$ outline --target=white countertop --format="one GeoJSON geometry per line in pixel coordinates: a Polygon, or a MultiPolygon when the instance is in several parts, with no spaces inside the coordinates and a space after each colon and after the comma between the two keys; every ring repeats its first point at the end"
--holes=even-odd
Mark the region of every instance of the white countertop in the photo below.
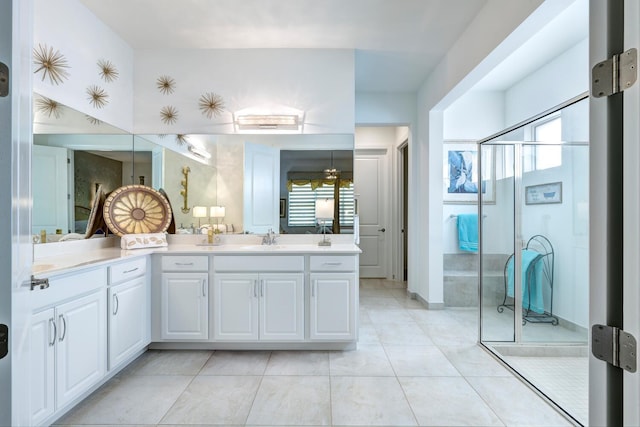
{"type": "Polygon", "coordinates": [[[269,245],[254,244],[251,242],[235,244],[205,245],[195,243],[176,242],[178,243],[170,243],[168,247],[163,247],[128,250],[123,250],[118,247],[102,247],[86,250],[76,251],[41,257],[34,260],[32,271],[36,277],[45,277],[51,274],[60,274],[91,266],[98,266],[120,260],[157,253],[164,254],[192,254],[197,255],[202,254],[225,255],[272,255],[311,254],[315,255],[322,254],[361,254],[360,248],[353,243],[334,243],[330,246],[319,246],[315,243],[293,243],[289,242],[281,244],[269,245]]]}

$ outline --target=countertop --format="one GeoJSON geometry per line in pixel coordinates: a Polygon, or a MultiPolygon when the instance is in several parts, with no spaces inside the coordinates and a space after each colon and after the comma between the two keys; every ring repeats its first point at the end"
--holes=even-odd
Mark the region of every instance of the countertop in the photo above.
{"type": "Polygon", "coordinates": [[[303,254],[321,255],[340,254],[359,254],[362,250],[354,243],[335,243],[330,246],[320,246],[308,243],[292,244],[291,243],[270,245],[250,244],[235,244],[205,245],[194,243],[175,243],[165,247],[148,248],[131,250],[123,250],[118,247],[99,248],[90,250],[85,250],[79,253],[67,253],[38,258],[33,263],[32,271],[35,277],[40,278],[53,274],[62,274],[91,266],[96,267],[118,261],[151,254],[236,255],[280,255],[303,254]]]}

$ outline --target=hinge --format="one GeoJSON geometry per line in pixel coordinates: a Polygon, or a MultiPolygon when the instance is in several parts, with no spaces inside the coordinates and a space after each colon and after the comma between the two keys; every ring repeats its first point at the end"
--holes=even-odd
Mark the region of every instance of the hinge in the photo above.
{"type": "Polygon", "coordinates": [[[49,278],[37,279],[32,275],[31,277],[30,284],[30,288],[32,291],[37,288],[42,289],[47,289],[49,286],[49,278]]]}
{"type": "Polygon", "coordinates": [[[592,326],[592,353],[596,358],[633,373],[636,369],[637,364],[636,360],[637,348],[636,339],[629,333],[618,328],[605,325],[599,325],[597,324],[592,326]]]}
{"type": "Polygon", "coordinates": [[[633,48],[620,54],[616,54],[611,58],[595,65],[592,70],[592,95],[597,98],[609,96],[620,92],[632,86],[637,81],[637,49],[633,48]]]}

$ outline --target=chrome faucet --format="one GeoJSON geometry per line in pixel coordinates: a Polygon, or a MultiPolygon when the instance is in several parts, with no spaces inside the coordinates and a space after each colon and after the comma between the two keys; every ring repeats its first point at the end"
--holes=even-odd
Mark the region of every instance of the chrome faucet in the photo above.
{"type": "Polygon", "coordinates": [[[272,229],[269,229],[268,233],[262,237],[262,245],[275,245],[276,243],[276,236],[272,229]]]}

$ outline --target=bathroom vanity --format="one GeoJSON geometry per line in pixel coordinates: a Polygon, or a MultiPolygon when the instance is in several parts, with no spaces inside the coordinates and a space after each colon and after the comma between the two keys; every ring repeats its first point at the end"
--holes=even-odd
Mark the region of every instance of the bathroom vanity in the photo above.
{"type": "Polygon", "coordinates": [[[32,376],[31,425],[46,425],[54,421],[149,348],[164,349],[250,349],[293,350],[298,349],[339,350],[356,348],[358,333],[358,261],[360,249],[344,235],[345,242],[323,247],[303,236],[269,246],[253,242],[259,236],[238,236],[219,246],[197,246],[198,236],[181,236],[171,240],[168,247],[128,250],[119,249],[116,238],[74,242],[75,249],[69,252],[69,242],[65,243],[66,254],[52,256],[56,248],[47,244],[45,256],[36,257],[33,269],[35,278],[49,280],[48,288],[35,287],[31,301],[31,365],[37,372],[32,376]]]}

